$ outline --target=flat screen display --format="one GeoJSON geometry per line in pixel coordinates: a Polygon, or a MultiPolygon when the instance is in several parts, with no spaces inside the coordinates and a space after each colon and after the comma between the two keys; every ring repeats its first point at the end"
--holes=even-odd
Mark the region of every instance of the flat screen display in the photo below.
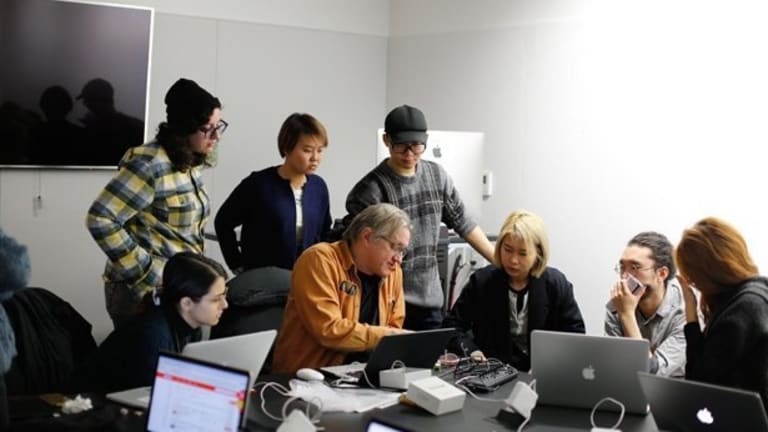
{"type": "Polygon", "coordinates": [[[68,1],[42,0],[0,0],[0,121],[0,167],[36,167],[81,168],[114,167],[128,148],[142,144],[146,134],[147,108],[153,17],[153,9],[68,1]]]}

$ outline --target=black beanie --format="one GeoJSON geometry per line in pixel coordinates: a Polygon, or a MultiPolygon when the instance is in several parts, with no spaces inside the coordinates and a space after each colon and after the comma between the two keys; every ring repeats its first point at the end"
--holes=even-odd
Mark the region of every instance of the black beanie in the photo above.
{"type": "Polygon", "coordinates": [[[205,124],[213,110],[221,107],[220,101],[192,80],[181,78],[172,85],[166,94],[165,98],[167,122],[172,128],[182,133],[192,133],[199,127],[205,124]]]}

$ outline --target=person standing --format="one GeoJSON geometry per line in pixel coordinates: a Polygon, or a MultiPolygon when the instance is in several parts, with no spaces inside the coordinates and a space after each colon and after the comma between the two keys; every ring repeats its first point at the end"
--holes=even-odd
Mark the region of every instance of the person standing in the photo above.
{"type": "Polygon", "coordinates": [[[406,319],[404,327],[413,330],[420,330],[438,328],[442,325],[444,296],[438,273],[437,251],[441,221],[454,230],[488,261],[493,262],[493,248],[483,231],[476,222],[467,215],[464,204],[449,175],[439,164],[421,159],[427,143],[427,124],[424,114],[417,108],[403,104],[395,108],[386,116],[383,140],[391,155],[360,180],[347,195],[346,206],[349,215],[345,217],[345,223],[370,205],[382,202],[390,203],[404,210],[409,216],[413,224],[411,248],[403,260],[403,273],[406,302],[406,319]]]}
{"type": "Polygon", "coordinates": [[[86,224],[91,235],[108,257],[104,273],[106,308],[117,328],[143,309],[141,298],[160,284],[163,267],[168,258],[179,252],[187,251],[202,254],[204,249],[203,229],[210,213],[210,201],[203,184],[200,169],[210,165],[218,141],[228,125],[221,117],[221,102],[193,81],[182,78],[172,85],[165,97],[167,119],[160,125],[155,140],[128,150],[121,160],[118,172],[100,193],[88,210],[86,224]]]}
{"type": "Polygon", "coordinates": [[[216,233],[223,256],[230,269],[235,273],[254,268],[272,266],[291,269],[297,257],[308,247],[326,238],[331,225],[331,219],[328,189],[323,179],[315,173],[319,166],[328,143],[326,128],[316,118],[309,114],[293,113],[285,120],[278,135],[278,149],[284,160],[282,164],[251,173],[236,187],[217,212],[215,220],[216,233]],[[242,226],[239,243],[234,229],[242,226]]]}

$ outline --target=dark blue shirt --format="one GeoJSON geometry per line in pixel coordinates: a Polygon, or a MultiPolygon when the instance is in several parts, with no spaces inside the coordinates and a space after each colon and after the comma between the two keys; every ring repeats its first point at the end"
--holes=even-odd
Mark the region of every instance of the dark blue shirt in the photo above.
{"type": "Polygon", "coordinates": [[[296,232],[296,207],[294,195],[289,180],[280,177],[276,166],[252,173],[240,183],[221,206],[215,218],[215,229],[223,256],[230,269],[242,267],[247,270],[252,268],[274,266],[291,269],[297,257],[304,249],[326,238],[331,226],[331,219],[328,189],[323,179],[316,175],[308,175],[302,192],[303,230],[303,242],[297,245],[296,232]],[[240,243],[238,244],[234,229],[242,225],[240,243]]]}

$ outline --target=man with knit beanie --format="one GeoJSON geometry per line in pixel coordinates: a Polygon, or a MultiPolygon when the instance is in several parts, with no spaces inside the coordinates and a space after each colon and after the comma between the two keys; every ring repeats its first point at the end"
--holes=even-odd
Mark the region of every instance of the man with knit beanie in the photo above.
{"type": "Polygon", "coordinates": [[[142,310],[142,298],[159,285],[165,261],[178,252],[189,251],[202,254],[204,247],[203,231],[210,212],[210,201],[203,185],[200,168],[210,166],[217,144],[228,124],[221,118],[221,102],[192,80],[182,78],[172,85],[165,96],[166,121],[160,124],[155,139],[143,145],[129,149],[120,162],[118,172],[98,196],[88,211],[86,225],[93,238],[108,257],[104,273],[106,308],[116,328],[122,325],[142,310]]]}

